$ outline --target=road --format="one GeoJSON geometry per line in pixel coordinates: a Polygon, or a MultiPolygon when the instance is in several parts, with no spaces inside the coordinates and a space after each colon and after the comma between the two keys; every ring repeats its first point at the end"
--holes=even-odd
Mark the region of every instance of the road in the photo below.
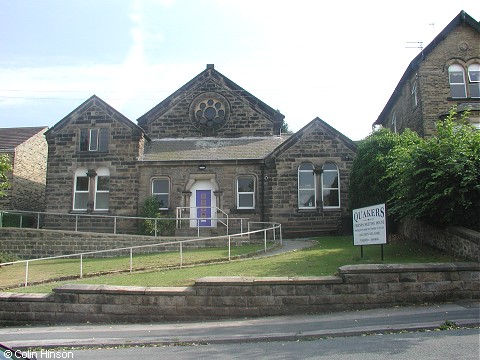
{"type": "Polygon", "coordinates": [[[116,360],[147,359],[207,359],[211,360],[220,359],[326,359],[333,360],[340,359],[345,360],[406,359],[446,359],[479,360],[479,328],[475,329],[466,329],[377,335],[329,338],[311,341],[292,341],[252,343],[214,344],[200,345],[169,346],[124,348],[93,350],[78,350],[70,351],[69,355],[71,359],[79,360],[88,359],[116,360]]]}

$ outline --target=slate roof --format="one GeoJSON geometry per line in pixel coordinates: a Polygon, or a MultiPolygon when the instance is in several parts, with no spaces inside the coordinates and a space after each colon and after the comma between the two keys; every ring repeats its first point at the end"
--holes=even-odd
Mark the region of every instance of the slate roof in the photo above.
{"type": "Polygon", "coordinates": [[[251,159],[255,160],[263,159],[285,141],[291,135],[285,135],[281,136],[261,137],[225,138],[183,138],[185,139],[173,138],[159,139],[153,140],[146,144],[144,155],[141,159],[143,161],[176,161],[199,160],[244,160],[251,159]]]}
{"type": "Polygon", "coordinates": [[[12,150],[33,136],[37,134],[48,127],[44,126],[42,127],[29,127],[7,128],[0,128],[0,150],[12,150]]]}

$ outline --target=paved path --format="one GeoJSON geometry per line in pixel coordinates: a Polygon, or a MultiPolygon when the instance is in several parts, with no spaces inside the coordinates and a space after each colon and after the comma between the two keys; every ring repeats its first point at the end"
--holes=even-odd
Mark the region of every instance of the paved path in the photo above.
{"type": "Polygon", "coordinates": [[[461,326],[480,326],[480,302],[458,302],[458,303],[423,306],[416,306],[346,312],[318,315],[284,316],[249,319],[182,323],[116,324],[94,325],[90,324],[59,326],[29,326],[0,328],[0,342],[17,349],[24,349],[28,347],[46,348],[53,347],[81,347],[180,344],[249,342],[278,341],[290,341],[328,337],[340,337],[389,332],[411,331],[440,328],[447,320],[461,326]]]}

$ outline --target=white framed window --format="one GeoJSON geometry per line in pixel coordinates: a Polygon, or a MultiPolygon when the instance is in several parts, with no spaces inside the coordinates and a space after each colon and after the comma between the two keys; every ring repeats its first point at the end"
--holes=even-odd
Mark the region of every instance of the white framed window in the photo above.
{"type": "Polygon", "coordinates": [[[298,169],[298,209],[309,209],[316,208],[316,180],[314,170],[314,165],[310,163],[302,163],[298,169]]]}
{"type": "Polygon", "coordinates": [[[255,209],[255,180],[254,176],[239,176],[236,181],[237,193],[237,209],[255,209]]]}
{"type": "Polygon", "coordinates": [[[96,188],[95,190],[94,209],[100,211],[105,211],[109,209],[109,202],[110,180],[110,176],[109,169],[105,167],[100,167],[102,168],[97,169],[97,174],[95,178],[95,184],[96,188]]]}
{"type": "Polygon", "coordinates": [[[412,83],[411,87],[411,91],[412,101],[413,107],[417,107],[418,106],[418,102],[417,85],[417,78],[415,78],[415,79],[412,83]]]}
{"type": "Polygon", "coordinates": [[[93,210],[98,211],[108,211],[109,207],[110,177],[109,169],[105,167],[101,167],[92,173],[88,168],[79,168],[75,171],[74,188],[73,210],[78,211],[87,211],[89,202],[93,204],[93,210]],[[92,186],[94,191],[90,191],[92,186]]]}
{"type": "Polygon", "coordinates": [[[392,124],[393,132],[396,133],[397,133],[397,117],[395,111],[392,116],[392,124]]]}
{"type": "Polygon", "coordinates": [[[451,94],[452,98],[467,98],[467,92],[465,80],[465,74],[463,66],[456,64],[451,64],[448,69],[451,94]]]}
{"type": "Polygon", "coordinates": [[[84,168],[79,168],[75,171],[74,186],[74,191],[73,210],[86,211],[88,206],[90,185],[90,181],[87,175],[88,169],[84,168]]]}
{"type": "Polygon", "coordinates": [[[80,133],[79,150],[81,151],[100,152],[104,152],[108,151],[109,141],[109,128],[93,128],[91,129],[80,129],[80,133]]]}
{"type": "Polygon", "coordinates": [[[167,178],[158,178],[152,180],[152,196],[156,198],[159,203],[159,209],[166,210],[169,208],[170,188],[170,180],[167,178]]]}
{"type": "Polygon", "coordinates": [[[334,163],[324,163],[323,169],[321,177],[322,189],[322,201],[324,209],[333,209],[340,208],[340,192],[339,171],[337,165],[334,163]]]}
{"type": "Polygon", "coordinates": [[[469,96],[473,98],[480,98],[480,64],[472,64],[468,66],[468,71],[469,91],[469,96]]]}

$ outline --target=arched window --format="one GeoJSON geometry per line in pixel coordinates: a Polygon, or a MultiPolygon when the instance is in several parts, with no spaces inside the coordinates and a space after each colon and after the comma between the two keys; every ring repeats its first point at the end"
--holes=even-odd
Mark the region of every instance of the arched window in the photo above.
{"type": "Polygon", "coordinates": [[[468,66],[469,93],[470,97],[475,98],[479,98],[480,96],[480,64],[472,64],[468,66]]]}
{"type": "Polygon", "coordinates": [[[454,64],[449,66],[448,70],[449,74],[449,78],[451,93],[452,98],[467,98],[464,68],[458,64],[454,64]]]}
{"type": "Polygon", "coordinates": [[[163,210],[167,210],[169,207],[170,180],[167,178],[158,178],[152,180],[152,196],[156,198],[160,205],[159,209],[163,210]]]}
{"type": "Polygon", "coordinates": [[[86,211],[89,199],[89,189],[90,183],[88,175],[87,177],[88,168],[79,168],[75,171],[74,188],[74,193],[73,210],[86,211]]]}
{"type": "Polygon", "coordinates": [[[314,168],[313,164],[309,163],[302,163],[298,169],[298,205],[299,209],[309,209],[316,208],[316,182],[315,177],[314,168]]]}
{"type": "Polygon", "coordinates": [[[94,210],[105,211],[109,209],[109,200],[110,180],[110,176],[109,169],[105,167],[101,167],[96,171],[97,173],[95,180],[96,187],[95,191],[94,210]]]}
{"type": "Polygon", "coordinates": [[[255,180],[254,176],[239,176],[236,181],[237,185],[237,209],[255,209],[255,180]]]}
{"type": "Polygon", "coordinates": [[[340,208],[340,190],[339,173],[337,165],[333,163],[324,163],[323,170],[321,178],[322,188],[322,196],[323,208],[326,209],[340,208]]]}

